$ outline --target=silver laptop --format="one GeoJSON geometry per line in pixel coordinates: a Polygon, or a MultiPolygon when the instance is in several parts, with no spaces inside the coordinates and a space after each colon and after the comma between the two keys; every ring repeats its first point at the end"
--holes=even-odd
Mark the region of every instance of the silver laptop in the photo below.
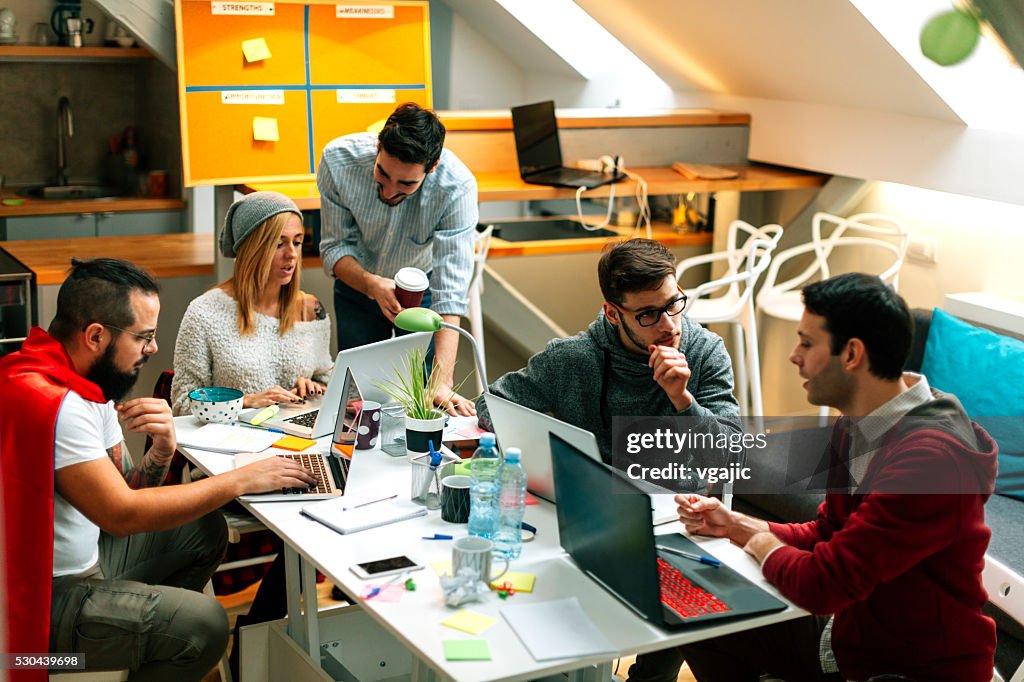
{"type": "MultiPolygon", "coordinates": [[[[591,432],[571,425],[548,415],[533,410],[503,398],[487,393],[485,397],[493,428],[503,452],[506,447],[518,447],[522,450],[521,461],[528,477],[528,488],[532,493],[557,504],[554,482],[549,434],[555,434],[587,456],[599,462],[602,460],[595,435],[591,432]]],[[[655,525],[677,520],[678,516],[674,495],[666,493],[649,493],[655,525]]]]}
{"type": "Polygon", "coordinates": [[[272,456],[285,457],[298,462],[315,475],[317,483],[307,488],[282,489],[281,492],[244,495],[240,499],[257,502],[283,502],[288,501],[330,499],[344,494],[360,419],[363,399],[350,369],[345,368],[342,394],[345,398],[339,402],[336,424],[329,451],[295,453],[271,447],[259,453],[240,453],[235,456],[235,466],[240,467],[257,460],[272,456]]]}
{"type": "MultiPolygon", "coordinates": [[[[346,370],[350,369],[362,390],[364,398],[385,404],[391,401],[375,384],[392,378],[396,367],[401,366],[408,351],[418,348],[425,351],[433,334],[424,332],[402,336],[342,351],[338,353],[329,383],[323,396],[309,399],[298,405],[281,405],[278,415],[258,425],[262,428],[278,430],[284,433],[307,438],[318,438],[332,434],[335,428],[346,370]]],[[[262,409],[253,408],[239,413],[239,421],[248,422],[262,409]]]]}

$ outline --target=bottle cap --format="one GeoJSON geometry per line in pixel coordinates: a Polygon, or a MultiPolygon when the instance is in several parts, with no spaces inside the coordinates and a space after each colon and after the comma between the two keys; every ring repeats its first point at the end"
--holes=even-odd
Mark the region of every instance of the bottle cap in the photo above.
{"type": "Polygon", "coordinates": [[[480,435],[479,440],[480,447],[494,447],[496,442],[495,435],[491,432],[485,432],[480,435]]]}
{"type": "Polygon", "coordinates": [[[512,447],[505,449],[504,457],[506,462],[519,463],[521,455],[521,451],[519,448],[512,447]]]}

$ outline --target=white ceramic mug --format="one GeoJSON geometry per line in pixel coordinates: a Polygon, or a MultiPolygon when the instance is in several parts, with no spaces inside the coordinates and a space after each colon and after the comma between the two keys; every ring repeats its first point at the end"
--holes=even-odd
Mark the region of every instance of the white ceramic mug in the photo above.
{"type": "Polygon", "coordinates": [[[509,557],[495,552],[493,542],[485,538],[474,536],[467,536],[455,540],[452,547],[452,566],[453,574],[457,576],[460,569],[468,567],[474,570],[479,579],[488,583],[501,577],[509,570],[509,557]],[[492,560],[495,554],[506,563],[498,575],[491,575],[492,565],[492,560]]]}

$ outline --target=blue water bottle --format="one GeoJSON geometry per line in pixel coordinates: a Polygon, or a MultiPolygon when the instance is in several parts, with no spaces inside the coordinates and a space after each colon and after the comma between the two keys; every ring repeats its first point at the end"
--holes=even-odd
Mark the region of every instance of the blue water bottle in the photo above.
{"type": "Polygon", "coordinates": [[[522,547],[522,523],[525,512],[527,483],[527,475],[520,462],[521,454],[519,448],[508,448],[505,453],[505,459],[498,471],[498,528],[493,537],[495,550],[505,554],[510,560],[519,557],[522,547]]]}
{"type": "Polygon", "coordinates": [[[502,459],[495,445],[494,433],[486,432],[480,435],[479,444],[470,461],[470,512],[468,524],[468,534],[487,538],[491,538],[497,530],[498,518],[496,502],[497,492],[497,473],[502,459]]]}

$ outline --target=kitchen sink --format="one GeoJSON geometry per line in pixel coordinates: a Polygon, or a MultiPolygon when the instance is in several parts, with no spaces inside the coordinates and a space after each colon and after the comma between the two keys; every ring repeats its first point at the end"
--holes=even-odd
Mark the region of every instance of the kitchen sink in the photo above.
{"type": "Polygon", "coordinates": [[[19,196],[41,199],[63,200],[104,198],[117,196],[121,193],[117,188],[98,185],[69,185],[65,186],[54,186],[34,187],[18,192],[19,196]]]}

